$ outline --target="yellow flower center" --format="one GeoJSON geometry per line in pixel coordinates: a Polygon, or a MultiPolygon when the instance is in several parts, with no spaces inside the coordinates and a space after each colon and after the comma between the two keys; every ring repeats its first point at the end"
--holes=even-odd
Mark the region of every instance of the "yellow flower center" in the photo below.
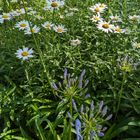
{"type": "Polygon", "coordinates": [[[99,17],[94,17],[95,20],[99,20],[99,17]]]}
{"type": "Polygon", "coordinates": [[[24,56],[28,56],[28,52],[22,52],[21,56],[22,54],[23,58],[24,56]]]}
{"type": "Polygon", "coordinates": [[[117,32],[121,32],[121,29],[120,28],[116,28],[115,31],[117,32]]]}
{"type": "Polygon", "coordinates": [[[58,3],[57,2],[53,2],[52,1],[51,6],[55,8],[58,7],[58,3]]]}
{"type": "Polygon", "coordinates": [[[95,12],[100,12],[100,8],[98,7],[96,7],[95,10],[95,12]]]}
{"type": "Polygon", "coordinates": [[[20,24],[20,27],[24,27],[28,26],[24,23],[20,24]]]}
{"type": "Polygon", "coordinates": [[[2,18],[7,19],[10,17],[7,15],[3,15],[2,18]]]}
{"type": "Polygon", "coordinates": [[[109,24],[106,23],[101,26],[106,29],[109,28],[109,24]]]}
{"type": "Polygon", "coordinates": [[[32,34],[33,33],[36,31],[33,29],[30,30],[32,34]]]}
{"type": "Polygon", "coordinates": [[[62,28],[58,28],[57,31],[58,33],[62,33],[63,32],[62,28]]]}
{"type": "Polygon", "coordinates": [[[49,28],[52,26],[49,24],[48,24],[44,27],[49,28]]]}

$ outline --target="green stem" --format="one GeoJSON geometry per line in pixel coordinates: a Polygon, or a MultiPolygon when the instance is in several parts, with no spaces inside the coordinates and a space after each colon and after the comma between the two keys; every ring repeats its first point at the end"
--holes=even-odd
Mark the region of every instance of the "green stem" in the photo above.
{"type": "Polygon", "coordinates": [[[123,16],[126,20],[127,16],[127,0],[124,0],[123,7],[123,14],[124,14],[123,16]]]}
{"type": "MultiPolygon", "coordinates": [[[[70,117],[70,124],[69,135],[68,139],[71,140],[71,133],[72,125],[71,127],[72,119],[70,117]]],[[[72,96],[70,99],[70,113],[72,117],[72,96]]]]}
{"type": "MultiPolygon", "coordinates": [[[[41,49],[40,49],[37,41],[33,32],[32,34],[35,45],[36,48],[39,54],[40,60],[43,66],[44,72],[46,75],[47,80],[50,86],[51,86],[50,77],[47,70],[44,60],[43,55],[41,49]]],[[[24,1],[25,0],[22,0],[24,9],[25,9],[25,13],[27,20],[29,23],[30,30],[32,28],[29,20],[26,8],[24,1]]]]}
{"type": "Polygon", "coordinates": [[[116,114],[115,118],[116,118],[119,110],[122,96],[123,90],[124,85],[126,77],[126,73],[124,71],[123,73],[123,77],[121,87],[119,94],[118,104],[117,107],[116,114]]]}

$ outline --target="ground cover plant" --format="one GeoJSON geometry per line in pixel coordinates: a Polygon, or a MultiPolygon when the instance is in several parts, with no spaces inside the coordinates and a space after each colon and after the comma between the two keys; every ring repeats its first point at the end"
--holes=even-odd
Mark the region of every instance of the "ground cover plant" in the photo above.
{"type": "Polygon", "coordinates": [[[3,140],[140,140],[140,47],[140,2],[137,0],[54,0],[1,0],[0,3],[0,125],[0,139],[3,140]]]}

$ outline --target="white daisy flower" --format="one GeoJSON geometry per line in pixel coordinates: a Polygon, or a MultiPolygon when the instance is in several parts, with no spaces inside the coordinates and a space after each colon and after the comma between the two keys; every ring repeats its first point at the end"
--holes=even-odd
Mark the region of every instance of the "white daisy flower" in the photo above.
{"type": "Polygon", "coordinates": [[[134,42],[132,42],[132,47],[135,48],[139,48],[140,50],[140,43],[134,42]]]}
{"type": "Polygon", "coordinates": [[[42,25],[45,29],[49,29],[49,30],[55,25],[50,22],[47,21],[43,24],[42,25]]]}
{"type": "Polygon", "coordinates": [[[17,57],[17,58],[21,59],[26,60],[29,58],[33,57],[32,52],[33,54],[33,50],[26,47],[25,47],[22,49],[17,50],[17,52],[15,53],[17,57]]]}
{"type": "Polygon", "coordinates": [[[109,22],[101,21],[100,21],[97,26],[98,29],[103,31],[107,33],[109,32],[113,32],[114,25],[110,24],[109,22]]]}
{"type": "Polygon", "coordinates": [[[38,33],[40,30],[40,28],[35,25],[34,27],[30,28],[28,28],[24,31],[26,35],[27,34],[38,33]]]}
{"type": "Polygon", "coordinates": [[[113,16],[110,16],[111,21],[114,22],[122,22],[122,20],[119,16],[115,15],[116,16],[111,15],[113,16]]]}
{"type": "Polygon", "coordinates": [[[103,18],[101,18],[99,14],[97,15],[93,15],[92,18],[89,19],[93,22],[98,22],[103,20],[103,18]]]}
{"type": "Polygon", "coordinates": [[[55,32],[60,33],[66,32],[68,30],[66,29],[65,29],[63,25],[57,25],[59,26],[54,26],[53,28],[55,32]]]}
{"type": "Polygon", "coordinates": [[[58,9],[64,5],[64,1],[60,0],[46,0],[47,8],[47,9],[51,10],[58,9]]]}
{"type": "Polygon", "coordinates": [[[12,16],[11,17],[10,13],[2,13],[4,14],[0,15],[0,22],[3,23],[5,19],[6,20],[11,20],[12,16]]]}
{"type": "Polygon", "coordinates": [[[134,22],[140,21],[140,15],[132,15],[134,16],[129,16],[129,19],[134,22]]]}
{"type": "Polygon", "coordinates": [[[90,7],[89,9],[93,12],[97,13],[98,14],[104,12],[104,10],[108,7],[104,4],[99,3],[95,5],[90,7]]]}
{"type": "Polygon", "coordinates": [[[76,40],[71,40],[70,43],[72,46],[77,46],[81,44],[81,41],[78,39],[74,39],[76,40]]]}
{"type": "Polygon", "coordinates": [[[115,34],[116,33],[125,33],[125,29],[122,29],[118,26],[116,26],[113,28],[115,34]]]}
{"type": "Polygon", "coordinates": [[[19,30],[23,30],[29,28],[29,22],[24,20],[19,22],[15,25],[15,28],[19,28],[19,30]]]}
{"type": "Polygon", "coordinates": [[[16,11],[18,15],[25,14],[25,9],[23,8],[19,9],[16,9],[16,11]]]}

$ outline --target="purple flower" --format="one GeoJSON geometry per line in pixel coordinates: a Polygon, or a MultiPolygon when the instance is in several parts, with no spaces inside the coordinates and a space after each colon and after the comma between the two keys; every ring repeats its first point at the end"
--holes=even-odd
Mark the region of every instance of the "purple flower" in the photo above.
{"type": "Polygon", "coordinates": [[[55,83],[52,83],[51,85],[54,90],[58,90],[58,88],[55,83]]]}
{"type": "Polygon", "coordinates": [[[78,112],[76,104],[74,100],[75,99],[72,99],[72,103],[73,107],[74,108],[76,112],[78,112]]]}
{"type": "Polygon", "coordinates": [[[79,83],[78,87],[81,88],[82,88],[82,86],[83,76],[84,76],[86,71],[84,70],[83,70],[79,78],[79,83]]]}
{"type": "Polygon", "coordinates": [[[101,111],[104,104],[104,102],[102,100],[99,105],[99,111],[101,111]]]}
{"type": "Polygon", "coordinates": [[[81,123],[79,119],[76,119],[75,123],[76,135],[76,140],[83,140],[83,137],[81,135],[81,123]]]}
{"type": "Polygon", "coordinates": [[[104,133],[102,132],[98,132],[98,136],[101,137],[105,136],[104,135],[104,133]]]}
{"type": "Polygon", "coordinates": [[[84,105],[82,104],[80,108],[80,113],[83,113],[84,109],[84,105]]]}
{"type": "Polygon", "coordinates": [[[95,135],[96,134],[95,131],[91,131],[90,134],[90,140],[93,140],[93,138],[95,135]]]}
{"type": "Polygon", "coordinates": [[[112,114],[110,114],[105,120],[107,121],[111,119],[112,118],[112,114]]]}
{"type": "Polygon", "coordinates": [[[103,117],[107,114],[107,106],[105,106],[102,111],[101,113],[103,117]]]}
{"type": "Polygon", "coordinates": [[[64,80],[68,79],[67,78],[67,69],[65,67],[64,74],[64,80]]]}

